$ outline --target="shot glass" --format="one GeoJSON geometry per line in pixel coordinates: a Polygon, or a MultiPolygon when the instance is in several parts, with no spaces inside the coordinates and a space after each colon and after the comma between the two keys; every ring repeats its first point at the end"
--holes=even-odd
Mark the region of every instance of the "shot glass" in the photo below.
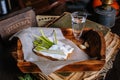
{"type": "Polygon", "coordinates": [[[85,28],[85,24],[87,16],[87,15],[86,11],[80,11],[78,12],[79,11],[71,13],[72,25],[72,29],[75,39],[79,40],[82,34],[83,30],[84,26],[85,28]]]}

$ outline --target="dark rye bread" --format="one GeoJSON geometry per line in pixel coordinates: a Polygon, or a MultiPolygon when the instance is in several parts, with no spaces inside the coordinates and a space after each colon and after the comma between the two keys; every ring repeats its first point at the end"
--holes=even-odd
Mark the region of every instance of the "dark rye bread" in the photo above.
{"type": "Polygon", "coordinates": [[[46,58],[51,60],[54,61],[59,60],[54,58],[53,58],[49,56],[46,56],[38,52],[36,52],[33,48],[33,52],[38,56],[46,58]]]}
{"type": "Polygon", "coordinates": [[[102,32],[96,31],[92,29],[85,29],[84,28],[83,33],[80,39],[82,39],[82,44],[84,45],[86,41],[88,44],[90,46],[86,48],[85,51],[91,58],[97,57],[97,59],[104,59],[105,57],[105,52],[106,48],[104,36],[103,36],[102,32]]]}
{"type": "MultiPolygon", "coordinates": [[[[46,57],[45,55],[40,53],[41,52],[38,52],[33,49],[33,52],[37,55],[41,57],[43,57],[53,61],[56,61],[60,59],[54,58],[48,55],[46,57]]],[[[61,59],[63,60],[67,60],[69,57],[71,53],[69,53],[66,59],[61,59]]]]}

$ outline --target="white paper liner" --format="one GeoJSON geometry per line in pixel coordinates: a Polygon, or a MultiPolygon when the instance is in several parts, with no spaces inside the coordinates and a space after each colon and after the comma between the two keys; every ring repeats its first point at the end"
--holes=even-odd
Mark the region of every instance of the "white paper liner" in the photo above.
{"type": "Polygon", "coordinates": [[[60,29],[58,28],[45,28],[41,27],[43,28],[39,27],[31,27],[26,29],[25,29],[18,32],[11,37],[10,40],[14,37],[18,37],[20,40],[22,44],[22,48],[24,55],[24,60],[29,61],[37,65],[43,73],[47,75],[63,67],[64,66],[75,62],[87,60],[89,59],[88,55],[85,53],[79,48],[71,41],[67,39],[66,40],[62,33],[60,29]],[[57,61],[53,61],[41,56],[41,57],[36,55],[32,50],[33,50],[33,43],[34,39],[33,35],[40,35],[38,36],[42,35],[40,33],[40,29],[42,29],[47,37],[48,36],[53,32],[51,31],[55,30],[56,31],[57,39],[64,43],[73,47],[74,49],[73,53],[70,55],[68,59],[64,61],[65,60],[57,61]]]}

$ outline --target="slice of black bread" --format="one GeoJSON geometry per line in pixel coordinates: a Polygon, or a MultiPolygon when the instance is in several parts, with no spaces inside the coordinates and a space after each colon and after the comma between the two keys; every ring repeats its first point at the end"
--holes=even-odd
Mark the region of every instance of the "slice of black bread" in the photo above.
{"type": "Polygon", "coordinates": [[[103,36],[102,32],[99,32],[95,30],[91,29],[84,29],[83,32],[82,36],[79,38],[83,40],[82,44],[84,45],[86,42],[88,45],[88,46],[85,50],[86,53],[92,58],[97,57],[97,59],[101,59],[105,58],[105,52],[106,48],[104,36],[103,36]]]}

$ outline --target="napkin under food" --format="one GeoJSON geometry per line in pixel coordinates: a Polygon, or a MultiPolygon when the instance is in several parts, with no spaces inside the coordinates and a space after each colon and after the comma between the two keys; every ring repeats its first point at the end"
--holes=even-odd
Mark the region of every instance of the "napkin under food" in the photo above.
{"type": "Polygon", "coordinates": [[[18,37],[20,40],[22,44],[22,48],[24,55],[24,60],[29,61],[37,65],[44,74],[48,75],[53,72],[65,66],[66,65],[70,64],[75,62],[82,61],[89,59],[88,55],[85,53],[79,48],[71,41],[65,38],[62,33],[60,29],[58,28],[45,28],[41,27],[43,28],[39,27],[31,27],[26,29],[25,29],[18,32],[11,37],[10,40],[14,37],[18,37]],[[40,34],[41,36],[40,29],[42,29],[46,36],[50,36],[50,33],[51,35],[53,30],[55,30],[56,31],[57,39],[63,43],[67,45],[69,45],[74,48],[72,55],[71,53],[68,59],[66,60],[53,61],[44,57],[36,55],[33,51],[33,43],[34,39],[35,39],[33,35],[36,35],[40,36],[40,34]]]}

